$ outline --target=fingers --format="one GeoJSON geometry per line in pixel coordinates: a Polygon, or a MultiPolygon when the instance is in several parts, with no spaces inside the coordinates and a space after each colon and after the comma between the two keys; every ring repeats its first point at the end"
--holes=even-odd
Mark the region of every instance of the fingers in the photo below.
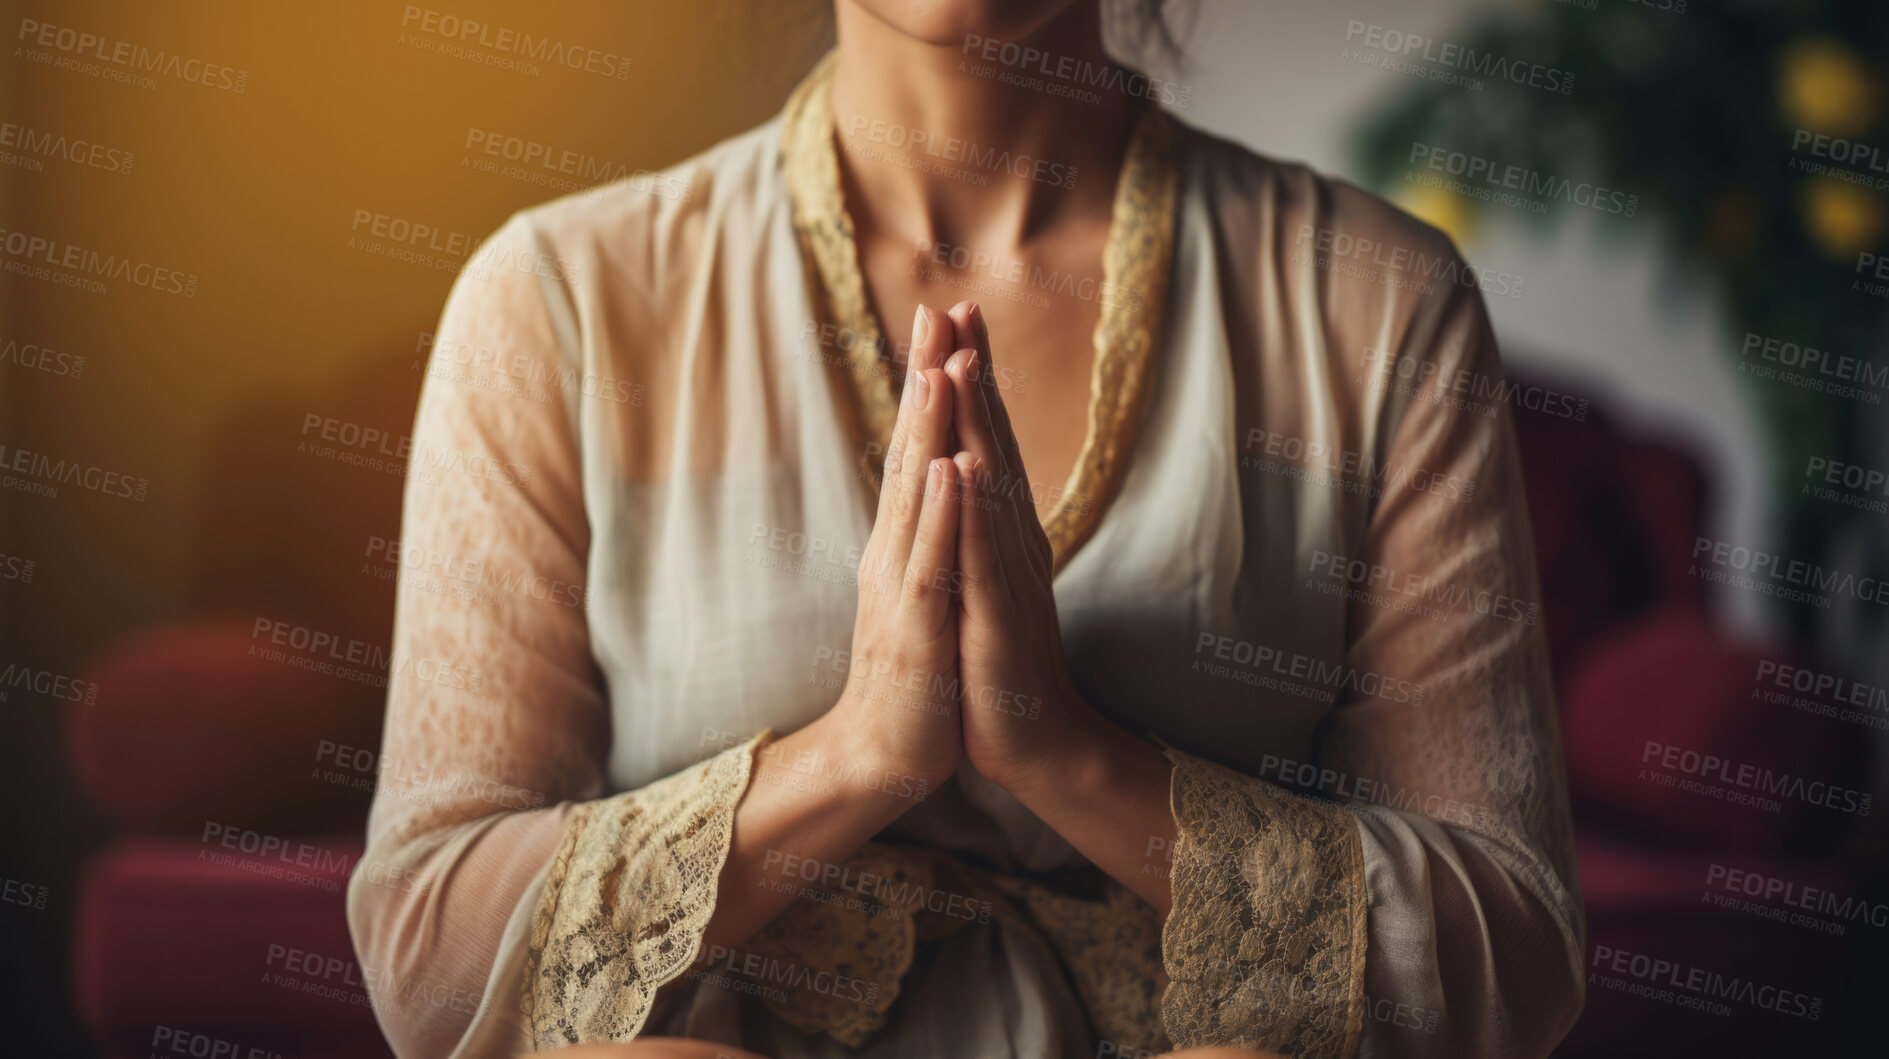
{"type": "Polygon", "coordinates": [[[999,559],[991,528],[990,503],[985,493],[984,469],[990,466],[968,451],[959,451],[954,458],[960,483],[961,507],[959,522],[958,562],[964,607],[971,620],[986,626],[994,625],[998,617],[996,593],[1003,590],[1003,580],[999,575],[999,559]]]}
{"type": "Polygon", "coordinates": [[[954,348],[954,326],[946,313],[921,304],[915,313],[912,343],[906,367],[908,376],[913,372],[942,368],[946,359],[954,348]]]}
{"type": "Polygon", "coordinates": [[[906,375],[894,428],[888,444],[881,482],[879,516],[882,520],[890,510],[896,498],[907,495],[916,485],[902,482],[904,455],[913,422],[913,406],[916,385],[924,370],[942,367],[954,336],[954,327],[947,315],[921,304],[915,313],[906,375]]]}
{"type": "Polygon", "coordinates": [[[962,301],[953,306],[946,315],[953,325],[954,340],[956,348],[972,348],[977,354],[974,369],[968,373],[969,380],[978,384],[975,391],[980,399],[976,408],[1002,459],[993,464],[1013,480],[1022,481],[1024,475],[1020,450],[1012,429],[1007,410],[995,386],[994,361],[987,324],[979,307],[974,301],[962,301]]]}
{"type": "Polygon", "coordinates": [[[894,483],[889,462],[887,480],[881,494],[892,493],[887,525],[889,534],[883,559],[891,570],[903,569],[911,554],[914,535],[924,503],[929,463],[946,455],[953,422],[954,393],[951,383],[941,370],[931,369],[915,374],[911,399],[912,411],[906,439],[900,453],[898,481],[894,483]]]}
{"type": "Polygon", "coordinates": [[[904,580],[907,605],[902,610],[921,632],[934,634],[942,629],[956,604],[952,591],[959,541],[959,523],[961,511],[959,467],[952,459],[937,458],[930,461],[925,474],[920,513],[904,580]]]}
{"type": "Polygon", "coordinates": [[[1046,578],[1051,557],[1033,505],[1023,461],[1004,404],[996,389],[989,356],[990,336],[976,303],[967,301],[954,305],[948,315],[953,324],[955,338],[963,347],[946,363],[959,404],[955,422],[960,446],[984,462],[988,481],[980,484],[980,495],[997,510],[994,517],[998,571],[1031,570],[1046,578]],[[1018,556],[1017,562],[1007,565],[1001,557],[1006,553],[1018,556]]]}
{"type": "Polygon", "coordinates": [[[954,423],[959,446],[990,467],[1002,470],[1006,461],[990,423],[979,380],[985,369],[985,360],[975,348],[960,348],[947,360],[944,370],[954,389],[954,423]]]}

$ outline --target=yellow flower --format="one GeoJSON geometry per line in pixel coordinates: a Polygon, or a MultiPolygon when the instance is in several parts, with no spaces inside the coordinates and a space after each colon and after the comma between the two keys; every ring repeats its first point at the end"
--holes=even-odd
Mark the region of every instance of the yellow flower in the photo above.
{"type": "Polygon", "coordinates": [[[1884,216],[1877,194],[1851,183],[1819,177],[1806,185],[1804,204],[1806,226],[1812,238],[1827,254],[1838,260],[1848,260],[1858,252],[1873,247],[1883,226],[1884,216]]]}
{"type": "Polygon", "coordinates": [[[1798,126],[1837,136],[1850,135],[1869,127],[1879,102],[1879,90],[1866,68],[1849,48],[1828,38],[1803,38],[1789,44],[1780,63],[1780,91],[1782,108],[1798,126]]]}
{"type": "Polygon", "coordinates": [[[1439,188],[1422,185],[1408,185],[1397,193],[1397,204],[1417,218],[1439,229],[1449,236],[1459,248],[1465,245],[1474,232],[1476,217],[1460,196],[1439,188]]]}

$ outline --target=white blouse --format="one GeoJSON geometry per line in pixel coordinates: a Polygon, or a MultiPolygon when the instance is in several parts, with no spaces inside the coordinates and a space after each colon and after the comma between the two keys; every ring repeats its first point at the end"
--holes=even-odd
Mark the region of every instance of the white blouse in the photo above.
{"type": "Polygon", "coordinates": [[[804,726],[837,701],[855,617],[857,560],[873,525],[875,475],[897,377],[863,291],[835,169],[828,62],[812,73],[781,116],[639,185],[613,184],[521,212],[490,238],[491,262],[532,262],[462,274],[439,326],[413,438],[512,473],[408,479],[394,648],[415,660],[390,687],[382,777],[348,909],[381,1024],[399,1055],[503,1055],[525,1047],[662,1032],[719,1040],[779,1056],[1088,1056],[1229,1043],[1306,1055],[1546,1055],[1580,1012],[1584,931],[1527,519],[1508,409],[1453,402],[1442,380],[1502,373],[1474,273],[1441,235],[1349,185],[1261,157],[1149,109],[1124,166],[1103,279],[1119,292],[1099,327],[1089,438],[1049,529],[1064,650],[1080,693],[1103,714],[1172,748],[1177,848],[1149,850],[1150,870],[1172,872],[1174,907],[1165,923],[1113,881],[1088,891],[1065,883],[1082,858],[1000,789],[967,770],[924,798],[860,864],[901,864],[990,917],[940,925],[920,914],[850,913],[831,892],[809,895],[753,943],[692,968],[760,732],[804,726]],[[946,856],[916,867],[913,844],[946,856]]]}

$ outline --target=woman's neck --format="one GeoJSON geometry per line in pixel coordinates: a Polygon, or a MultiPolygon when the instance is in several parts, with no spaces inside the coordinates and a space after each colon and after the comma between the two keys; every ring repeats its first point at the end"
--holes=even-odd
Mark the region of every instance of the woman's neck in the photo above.
{"type": "Polygon", "coordinates": [[[885,236],[933,244],[1019,247],[1072,214],[1108,213],[1134,113],[1131,97],[1108,86],[1090,89],[1043,71],[1114,69],[1104,50],[1097,4],[1076,2],[1024,40],[1007,42],[1043,56],[1024,67],[1015,48],[986,60],[983,40],[975,36],[934,45],[907,35],[848,0],[837,5],[838,56],[832,93],[840,158],[848,193],[863,199],[860,219],[885,236]],[[1079,88],[1085,99],[978,75],[978,71],[1012,74],[1050,89],[1079,88]]]}

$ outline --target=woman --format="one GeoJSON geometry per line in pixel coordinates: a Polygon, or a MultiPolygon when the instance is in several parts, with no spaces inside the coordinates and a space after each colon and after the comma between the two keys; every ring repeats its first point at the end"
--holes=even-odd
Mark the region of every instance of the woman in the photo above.
{"type": "Polygon", "coordinates": [[[349,891],[354,936],[383,1027],[401,1055],[482,1055],[643,1039],[628,1055],[698,1047],[649,1039],[692,1038],[770,1056],[1132,1056],[1199,1047],[1304,1055],[1545,1055],[1579,1014],[1583,929],[1525,513],[1507,411],[1439,398],[1444,380],[1501,378],[1475,281],[1444,238],[1359,191],[1186,128],[1104,55],[1095,0],[1013,4],[836,0],[838,45],[773,120],[639,187],[622,184],[520,213],[492,238],[493,258],[550,265],[462,276],[440,322],[414,441],[503,472],[408,484],[395,669],[369,849],[349,891]],[[909,345],[880,325],[912,317],[909,345]]]}

